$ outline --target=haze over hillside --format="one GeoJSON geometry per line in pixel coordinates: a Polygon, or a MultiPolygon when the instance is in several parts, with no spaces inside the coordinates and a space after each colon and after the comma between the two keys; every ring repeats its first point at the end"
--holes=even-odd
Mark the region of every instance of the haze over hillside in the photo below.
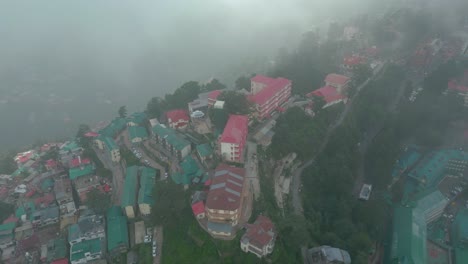
{"type": "Polygon", "coordinates": [[[12,1],[0,3],[0,31],[2,38],[0,46],[0,121],[3,125],[0,129],[0,147],[10,147],[32,143],[37,139],[72,136],[80,123],[91,123],[112,117],[120,105],[127,105],[130,111],[143,109],[149,97],[162,96],[189,80],[203,81],[211,77],[216,77],[230,86],[236,77],[248,72],[262,72],[280,47],[292,47],[300,38],[301,34],[316,25],[325,24],[328,19],[347,17],[358,11],[363,12],[372,8],[361,1],[322,3],[318,1],[272,1],[260,0],[252,1],[216,0],[200,1],[105,1],[53,1],[41,2],[12,1]]]}

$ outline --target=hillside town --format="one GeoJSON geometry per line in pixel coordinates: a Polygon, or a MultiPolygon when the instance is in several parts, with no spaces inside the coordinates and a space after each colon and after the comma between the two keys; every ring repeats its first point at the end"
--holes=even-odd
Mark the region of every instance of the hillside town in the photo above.
{"type": "MultiPolygon", "coordinates": [[[[187,233],[194,250],[206,248],[213,243],[217,254],[224,258],[219,241],[229,243],[254,263],[283,254],[287,247],[282,239],[295,229],[279,219],[289,213],[296,217],[315,218],[330,221],[331,215],[319,215],[307,208],[310,193],[317,193],[301,175],[310,165],[320,163],[319,155],[327,150],[327,143],[341,144],[332,134],[361,106],[370,86],[386,76],[396,67],[404,67],[403,79],[411,81],[412,85],[396,83],[397,97],[389,97],[387,113],[397,112],[417,105],[419,100],[425,100],[424,80],[443,65],[456,59],[464,69],[446,82],[438,98],[455,98],[462,101],[465,111],[468,106],[468,27],[462,36],[431,36],[422,40],[408,56],[383,54],[378,46],[370,43],[359,26],[349,25],[341,30],[338,39],[358,44],[337,59],[334,72],[326,72],[318,86],[310,85],[307,91],[296,92],[296,81],[277,74],[255,74],[247,78],[248,87],[221,87],[211,80],[180,104],[166,100],[165,110],[128,113],[125,106],[119,108],[117,117],[94,126],[81,125],[76,136],[65,141],[52,141],[17,153],[14,159],[16,169],[13,173],[0,175],[0,199],[14,209],[0,224],[0,243],[1,263],[48,263],[52,264],[113,263],[161,263],[165,255],[177,254],[175,243],[166,227],[172,219],[163,203],[172,198],[165,190],[180,189],[181,208],[191,208],[191,219],[182,219],[190,228],[187,233]],[[320,135],[315,146],[295,144],[297,150],[314,148],[314,155],[307,156],[299,152],[280,153],[280,159],[270,153],[280,141],[290,145],[286,138],[278,138],[279,132],[293,128],[284,121],[292,111],[298,111],[312,124],[326,123],[316,135],[320,135]],[[205,235],[211,240],[200,239],[205,235]]],[[[314,264],[343,263],[468,263],[468,196],[468,124],[466,119],[455,123],[450,135],[444,135],[445,142],[439,147],[423,146],[411,141],[398,151],[398,156],[389,172],[391,183],[381,185],[357,173],[352,180],[353,201],[361,206],[381,201],[391,208],[390,222],[380,225],[385,238],[366,243],[356,238],[355,245],[365,245],[364,262],[352,260],[353,252],[344,241],[328,233],[328,238],[298,245],[303,263],[314,264]]],[[[359,131],[367,136],[351,144],[355,153],[365,153],[382,128],[371,127],[359,131]]],[[[171,212],[183,218],[187,215],[182,212],[171,212]]],[[[300,137],[300,132],[295,131],[289,137],[300,137]]],[[[307,232],[318,232],[309,227],[307,232]]]]}

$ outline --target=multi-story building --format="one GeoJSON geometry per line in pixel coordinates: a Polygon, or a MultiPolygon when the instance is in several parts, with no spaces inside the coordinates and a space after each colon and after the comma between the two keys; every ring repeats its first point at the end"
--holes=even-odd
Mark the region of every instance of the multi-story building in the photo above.
{"type": "Polygon", "coordinates": [[[245,169],[231,166],[225,164],[221,164],[216,168],[207,197],[205,208],[206,216],[208,219],[208,230],[210,234],[216,237],[229,237],[233,235],[233,229],[239,222],[243,208],[243,195],[244,187],[245,169]]]}
{"type": "Polygon", "coordinates": [[[95,166],[92,164],[88,164],[86,165],[81,165],[78,167],[70,168],[69,172],[69,176],[79,197],[81,202],[86,201],[86,197],[88,192],[93,189],[100,185],[99,178],[95,173],[95,166]]]}
{"type": "Polygon", "coordinates": [[[155,185],[156,170],[148,167],[142,167],[141,169],[140,182],[139,180],[140,186],[138,196],[138,205],[141,215],[146,216],[150,215],[151,211],[151,207],[152,207],[154,203],[153,193],[154,183],[155,185]]]}
{"type": "Polygon", "coordinates": [[[190,118],[189,117],[186,110],[180,109],[175,109],[177,110],[173,110],[166,112],[166,115],[169,127],[175,129],[184,129],[188,126],[190,118]]]}
{"type": "Polygon", "coordinates": [[[68,241],[70,245],[76,244],[86,240],[101,239],[105,238],[105,229],[104,216],[98,215],[89,210],[82,213],[76,224],[69,226],[68,231],[68,241]]]}
{"type": "Polygon", "coordinates": [[[131,126],[129,127],[128,128],[128,135],[131,143],[139,143],[146,139],[148,136],[147,132],[145,128],[146,127],[138,126],[131,126]]]}
{"type": "Polygon", "coordinates": [[[328,74],[325,79],[325,85],[328,86],[335,87],[338,93],[343,94],[346,90],[348,87],[350,80],[350,78],[346,76],[333,73],[329,74],[328,74]]]}
{"type": "Polygon", "coordinates": [[[246,233],[242,237],[240,242],[241,248],[244,252],[250,252],[255,254],[256,256],[261,257],[265,256],[273,252],[275,241],[276,235],[273,224],[270,219],[264,216],[260,215],[253,224],[248,224],[246,233]]]}
{"type": "Polygon", "coordinates": [[[124,251],[128,249],[129,245],[127,218],[123,214],[118,206],[114,206],[109,208],[106,215],[107,223],[107,248],[109,253],[113,256],[117,255],[124,251]]]}
{"type": "Polygon", "coordinates": [[[56,205],[52,207],[44,208],[44,209],[37,211],[33,213],[33,217],[32,224],[36,227],[42,227],[58,223],[59,221],[59,209],[56,205]]]}
{"type": "Polygon", "coordinates": [[[73,198],[73,194],[71,182],[69,179],[57,179],[54,183],[54,188],[55,198],[59,206],[60,212],[60,217],[61,219],[72,216],[76,213],[76,206],[73,198]]]}
{"type": "Polygon", "coordinates": [[[109,137],[104,137],[100,136],[95,139],[95,142],[97,146],[100,150],[107,150],[113,162],[119,162],[120,160],[120,150],[119,148],[113,139],[109,137]]]}
{"type": "Polygon", "coordinates": [[[134,218],[136,214],[136,202],[138,182],[138,174],[139,166],[130,166],[132,167],[127,167],[126,172],[126,176],[124,181],[124,185],[122,194],[121,203],[122,209],[125,213],[128,218],[134,218]]]}
{"type": "Polygon", "coordinates": [[[240,115],[230,115],[230,116],[226,125],[223,132],[218,141],[219,151],[222,157],[226,161],[232,162],[243,163],[244,161],[244,148],[246,143],[248,132],[248,117],[240,115]]]}
{"type": "Polygon", "coordinates": [[[347,99],[344,95],[340,94],[335,87],[331,86],[325,86],[323,87],[306,94],[307,97],[318,97],[323,99],[325,103],[322,108],[326,108],[333,105],[337,104],[341,102],[345,102],[346,104],[347,99]]]}
{"type": "Polygon", "coordinates": [[[251,93],[248,97],[249,101],[254,104],[255,114],[258,119],[263,119],[267,117],[276,109],[289,99],[290,95],[291,95],[292,83],[290,80],[283,78],[272,78],[260,75],[256,75],[255,77],[251,78],[251,93]]]}
{"type": "Polygon", "coordinates": [[[101,259],[103,256],[103,241],[98,238],[96,239],[88,240],[84,241],[71,245],[70,250],[70,258],[71,264],[84,264],[92,261],[101,259]]]}
{"type": "Polygon", "coordinates": [[[162,124],[158,124],[152,128],[153,137],[156,142],[169,151],[180,160],[187,156],[191,151],[191,146],[190,142],[181,137],[175,130],[171,129],[162,124]]]}

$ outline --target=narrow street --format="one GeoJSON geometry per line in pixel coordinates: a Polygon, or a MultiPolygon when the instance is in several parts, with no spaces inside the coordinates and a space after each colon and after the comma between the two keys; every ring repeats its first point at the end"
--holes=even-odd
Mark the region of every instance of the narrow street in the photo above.
{"type": "Polygon", "coordinates": [[[116,163],[112,162],[110,158],[107,154],[105,150],[100,150],[94,147],[94,150],[98,157],[101,161],[103,164],[105,168],[109,169],[112,173],[112,186],[113,190],[112,195],[112,203],[115,205],[120,205],[121,193],[122,195],[123,187],[123,183],[124,179],[123,170],[120,164],[121,163],[116,163]]]}
{"type": "Polygon", "coordinates": [[[163,227],[161,226],[156,226],[153,231],[153,240],[156,241],[157,248],[156,253],[157,251],[156,257],[153,258],[153,264],[160,264],[161,262],[162,251],[163,241],[163,227]]]}
{"type": "Polygon", "coordinates": [[[250,141],[248,141],[247,144],[247,161],[245,162],[246,178],[247,178],[249,182],[249,186],[251,193],[253,193],[255,200],[259,198],[261,190],[260,189],[260,184],[258,174],[257,152],[257,144],[250,141]]]}

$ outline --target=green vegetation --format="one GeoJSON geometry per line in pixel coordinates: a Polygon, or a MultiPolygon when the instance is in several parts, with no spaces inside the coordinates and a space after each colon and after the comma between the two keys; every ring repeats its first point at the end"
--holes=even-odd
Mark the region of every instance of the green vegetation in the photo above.
{"type": "Polygon", "coordinates": [[[121,106],[118,110],[118,116],[121,118],[126,118],[127,116],[127,111],[126,106],[121,106]]]}
{"type": "Polygon", "coordinates": [[[13,158],[15,154],[13,151],[11,151],[7,153],[0,156],[0,174],[6,174],[10,175],[11,174],[17,169],[17,165],[13,158]]]}
{"type": "Polygon", "coordinates": [[[212,109],[209,111],[209,115],[210,119],[214,125],[219,131],[223,131],[225,126],[227,122],[229,117],[229,113],[225,110],[227,109],[212,109]]]}
{"type": "Polygon", "coordinates": [[[250,109],[250,105],[246,98],[246,96],[242,94],[235,91],[224,91],[219,95],[218,99],[222,101],[225,101],[224,109],[230,114],[238,114],[243,115],[248,114],[250,109]]]}
{"type": "MultiPolygon", "coordinates": [[[[251,87],[251,82],[249,77],[245,76],[240,76],[242,77],[237,78],[235,82],[235,88],[238,90],[244,89],[249,91],[251,87]]],[[[254,76],[253,74],[252,77],[254,76]]]]}
{"type": "Polygon", "coordinates": [[[110,195],[106,194],[95,188],[95,189],[91,190],[87,195],[87,199],[85,203],[88,207],[96,212],[96,213],[101,214],[105,214],[106,210],[111,206],[111,199],[110,195]]]}
{"type": "Polygon", "coordinates": [[[128,167],[133,166],[137,166],[141,165],[141,163],[139,159],[129,150],[125,147],[120,147],[120,155],[122,160],[123,158],[126,162],[126,166],[128,167]]]}
{"type": "Polygon", "coordinates": [[[10,204],[6,203],[0,201],[0,223],[2,222],[6,219],[12,214],[14,213],[14,206],[10,204]]]}

